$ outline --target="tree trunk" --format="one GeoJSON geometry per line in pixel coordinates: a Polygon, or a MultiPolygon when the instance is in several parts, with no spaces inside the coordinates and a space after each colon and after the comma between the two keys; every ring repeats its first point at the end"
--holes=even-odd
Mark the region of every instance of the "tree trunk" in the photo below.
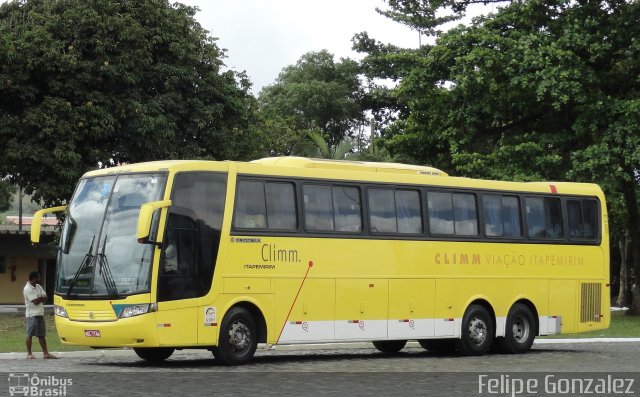
{"type": "Polygon", "coordinates": [[[619,293],[615,304],[620,307],[627,307],[630,303],[629,276],[630,260],[629,252],[630,244],[628,234],[627,232],[624,237],[619,242],[619,247],[621,258],[621,262],[619,278],[619,293]]]}
{"type": "Polygon", "coordinates": [[[629,234],[629,240],[631,248],[630,253],[632,263],[633,275],[633,282],[631,294],[632,300],[628,315],[640,315],[640,230],[639,226],[640,216],[636,191],[635,177],[633,169],[631,169],[631,176],[629,180],[623,182],[622,189],[627,212],[627,227],[629,234]]]}

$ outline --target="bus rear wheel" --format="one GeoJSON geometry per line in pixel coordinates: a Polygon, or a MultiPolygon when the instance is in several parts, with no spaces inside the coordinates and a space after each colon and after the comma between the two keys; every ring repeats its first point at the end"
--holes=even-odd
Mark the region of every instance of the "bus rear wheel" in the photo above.
{"type": "Polygon", "coordinates": [[[407,342],[406,340],[393,340],[389,341],[373,341],[374,347],[381,352],[391,354],[397,353],[402,350],[405,346],[407,342]]]}
{"type": "Polygon", "coordinates": [[[219,336],[218,345],[212,349],[213,355],[218,362],[223,365],[239,365],[247,363],[253,358],[257,347],[257,328],[254,320],[248,311],[240,307],[234,307],[225,316],[222,322],[219,336]]]}
{"type": "Polygon", "coordinates": [[[173,353],[175,349],[171,348],[133,348],[134,352],[141,358],[147,361],[152,362],[161,362],[165,360],[170,357],[173,353]]]}
{"type": "Polygon", "coordinates": [[[430,352],[440,354],[453,353],[456,349],[456,341],[453,339],[439,339],[431,340],[427,339],[423,339],[418,341],[421,347],[430,352]]]}
{"type": "Polygon", "coordinates": [[[461,337],[457,344],[459,352],[464,355],[481,355],[486,353],[491,347],[495,333],[492,317],[486,308],[480,305],[474,304],[469,306],[462,320],[461,333],[461,337]]]}
{"type": "Polygon", "coordinates": [[[524,353],[529,350],[533,343],[535,338],[535,319],[533,314],[529,308],[525,305],[517,302],[510,310],[506,320],[505,333],[505,337],[500,339],[499,343],[501,350],[507,353],[514,354],[524,353]]]}

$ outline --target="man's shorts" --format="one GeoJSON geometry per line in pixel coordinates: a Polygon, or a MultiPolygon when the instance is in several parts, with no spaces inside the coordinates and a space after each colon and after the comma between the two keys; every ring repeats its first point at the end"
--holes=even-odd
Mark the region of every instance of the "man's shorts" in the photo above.
{"type": "Polygon", "coordinates": [[[27,322],[26,326],[27,330],[27,336],[44,337],[46,333],[46,329],[45,325],[44,316],[33,316],[27,318],[27,322]]]}

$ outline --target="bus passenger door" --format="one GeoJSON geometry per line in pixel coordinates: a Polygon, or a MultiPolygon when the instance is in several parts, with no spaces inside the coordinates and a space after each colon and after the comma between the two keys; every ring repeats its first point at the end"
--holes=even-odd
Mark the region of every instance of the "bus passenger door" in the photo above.
{"type": "Polygon", "coordinates": [[[170,346],[176,346],[193,344],[197,342],[197,312],[195,299],[198,295],[194,280],[198,276],[195,271],[196,249],[196,226],[191,217],[176,213],[174,206],[168,216],[166,232],[161,257],[158,278],[158,310],[156,314],[158,338],[161,345],[170,346]]]}
{"type": "Polygon", "coordinates": [[[335,340],[364,340],[383,339],[387,338],[388,292],[388,279],[337,279],[336,283],[336,307],[335,340]]]}
{"type": "Polygon", "coordinates": [[[226,174],[211,172],[187,172],[176,174],[171,195],[172,204],[168,212],[159,265],[157,288],[158,312],[156,313],[158,336],[161,346],[186,346],[198,344],[198,315],[211,289],[219,246],[226,188],[226,174]]]}

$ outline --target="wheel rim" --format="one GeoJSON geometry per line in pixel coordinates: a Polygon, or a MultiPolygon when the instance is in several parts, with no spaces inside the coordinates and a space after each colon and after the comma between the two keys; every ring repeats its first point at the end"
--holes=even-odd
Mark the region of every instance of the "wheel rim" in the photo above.
{"type": "Polygon", "coordinates": [[[233,350],[237,352],[241,352],[248,349],[251,345],[251,333],[249,327],[243,323],[238,321],[231,325],[229,332],[229,340],[233,350]]]}
{"type": "Polygon", "coordinates": [[[486,341],[488,333],[487,330],[487,325],[483,319],[475,317],[469,322],[469,337],[471,341],[474,345],[481,345],[486,341]]]}
{"type": "Polygon", "coordinates": [[[513,324],[512,329],[513,337],[517,343],[522,343],[526,342],[529,336],[530,332],[530,323],[526,318],[518,316],[520,317],[515,318],[513,324]]]}

